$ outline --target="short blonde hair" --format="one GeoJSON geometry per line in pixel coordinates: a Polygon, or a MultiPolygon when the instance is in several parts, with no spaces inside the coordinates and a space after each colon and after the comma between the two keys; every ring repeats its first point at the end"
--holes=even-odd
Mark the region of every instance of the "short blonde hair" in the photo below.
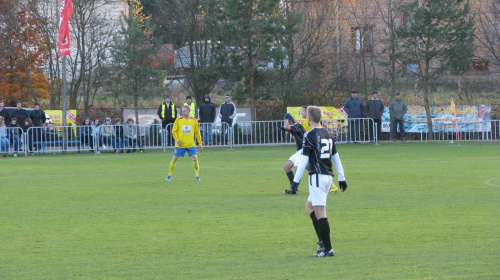
{"type": "Polygon", "coordinates": [[[309,106],[307,109],[308,118],[312,121],[316,123],[320,123],[321,120],[323,115],[322,109],[316,106],[309,106]]]}

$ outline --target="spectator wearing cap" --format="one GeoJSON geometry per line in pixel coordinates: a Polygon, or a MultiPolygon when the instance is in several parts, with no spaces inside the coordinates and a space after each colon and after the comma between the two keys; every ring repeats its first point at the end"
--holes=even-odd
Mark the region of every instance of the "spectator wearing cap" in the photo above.
{"type": "Polygon", "coordinates": [[[381,134],[381,118],[384,111],[384,107],[383,102],[379,99],[378,98],[378,94],[377,90],[372,92],[372,97],[366,102],[366,106],[367,116],[372,119],[373,119],[374,125],[376,124],[377,139],[375,139],[373,125],[369,124],[369,131],[370,141],[373,141],[378,140],[381,134]]]}
{"type": "Polygon", "coordinates": [[[358,91],[351,91],[351,97],[347,99],[344,105],[344,110],[348,116],[348,127],[347,142],[358,142],[360,139],[360,125],[361,119],[364,115],[364,107],[363,102],[358,95],[358,91]]]}
{"type": "Polygon", "coordinates": [[[106,116],[104,123],[101,127],[102,147],[103,149],[107,149],[107,144],[108,146],[113,145],[116,151],[116,147],[115,140],[116,142],[115,135],[114,127],[111,123],[111,118],[107,117],[106,116]]]}
{"type": "Polygon", "coordinates": [[[30,117],[28,113],[25,109],[22,108],[22,104],[19,100],[16,104],[16,110],[12,112],[10,118],[16,117],[18,123],[20,124],[24,124],[26,119],[30,117]]]}
{"type": "Polygon", "coordinates": [[[394,143],[397,139],[397,130],[399,125],[399,130],[401,141],[405,141],[404,115],[407,113],[407,106],[404,100],[401,99],[401,93],[396,91],[395,99],[391,101],[389,109],[390,114],[392,121],[392,125],[393,139],[394,143]]]}
{"type": "Polygon", "coordinates": [[[173,142],[171,131],[172,126],[175,121],[177,117],[176,107],[174,103],[172,102],[171,101],[171,97],[167,94],[164,101],[159,107],[157,114],[160,118],[162,122],[163,134],[164,138],[165,136],[167,140],[167,145],[170,146],[173,142]]]}
{"type": "Polygon", "coordinates": [[[219,116],[222,122],[228,123],[229,126],[232,126],[234,117],[236,116],[236,108],[235,104],[231,102],[231,97],[228,93],[225,97],[225,102],[221,104],[219,112],[219,116]]]}
{"type": "Polygon", "coordinates": [[[194,103],[191,96],[187,96],[186,98],[186,102],[182,105],[185,106],[189,106],[190,108],[190,117],[195,118],[196,118],[196,108],[195,101],[194,103]]]}
{"type": "Polygon", "coordinates": [[[212,145],[212,125],[215,121],[216,115],[216,107],[214,103],[212,103],[209,95],[204,95],[204,102],[200,105],[199,110],[199,119],[201,123],[202,137],[203,143],[206,145],[212,145]]]}
{"type": "Polygon", "coordinates": [[[30,117],[33,123],[34,130],[35,130],[33,142],[39,143],[35,145],[35,148],[40,149],[41,147],[40,141],[41,142],[42,141],[43,127],[46,121],[46,115],[42,109],[40,109],[40,105],[39,103],[35,103],[34,108],[35,109],[31,112],[30,117]]]}

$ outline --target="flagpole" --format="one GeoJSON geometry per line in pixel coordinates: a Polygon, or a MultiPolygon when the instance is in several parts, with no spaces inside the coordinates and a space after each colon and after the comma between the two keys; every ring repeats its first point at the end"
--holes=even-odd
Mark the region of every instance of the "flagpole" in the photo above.
{"type": "Polygon", "coordinates": [[[67,90],[66,69],[66,56],[62,56],[62,72],[63,90],[62,111],[62,116],[63,136],[63,153],[65,153],[67,149],[68,137],[68,132],[66,128],[67,124],[66,120],[67,116],[67,90]]]}

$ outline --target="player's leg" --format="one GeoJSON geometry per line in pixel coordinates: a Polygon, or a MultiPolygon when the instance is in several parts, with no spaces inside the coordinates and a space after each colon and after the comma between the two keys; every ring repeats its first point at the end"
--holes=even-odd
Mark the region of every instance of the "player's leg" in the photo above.
{"type": "Polygon", "coordinates": [[[310,195],[308,200],[309,200],[316,216],[317,220],[318,234],[319,238],[323,243],[324,249],[313,256],[317,257],[333,256],[333,251],[331,243],[330,234],[330,228],[327,216],[326,215],[326,201],[328,193],[332,180],[332,176],[324,175],[319,175],[315,174],[310,177],[309,189],[310,195]]]}
{"type": "Polygon", "coordinates": [[[306,210],[308,213],[310,217],[314,228],[318,238],[318,247],[317,254],[324,250],[324,246],[320,236],[320,233],[318,227],[318,221],[313,207],[311,201],[308,200],[306,203],[306,210]]]}
{"type": "Polygon", "coordinates": [[[178,157],[183,157],[185,153],[185,149],[183,148],[174,147],[174,152],[172,160],[170,163],[169,167],[169,171],[166,181],[170,181],[171,179],[171,177],[176,166],[176,163],[178,159],[178,157]]]}
{"type": "Polygon", "coordinates": [[[285,164],[284,166],[284,170],[289,180],[290,184],[291,185],[293,181],[294,177],[294,172],[293,174],[292,168],[294,165],[292,161],[288,160],[285,164]]]}
{"type": "Polygon", "coordinates": [[[199,170],[200,168],[199,163],[196,152],[196,147],[192,147],[187,149],[188,153],[188,155],[192,157],[193,162],[193,166],[195,173],[195,179],[196,181],[200,181],[199,174],[199,170]]]}

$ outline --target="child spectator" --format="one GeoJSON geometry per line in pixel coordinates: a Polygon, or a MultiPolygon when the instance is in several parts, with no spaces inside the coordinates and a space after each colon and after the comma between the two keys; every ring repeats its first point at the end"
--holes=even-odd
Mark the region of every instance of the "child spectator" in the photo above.
{"type": "Polygon", "coordinates": [[[11,119],[11,124],[7,127],[11,128],[9,130],[9,139],[12,143],[14,147],[14,157],[17,157],[19,149],[21,136],[21,130],[18,128],[20,128],[17,122],[17,117],[16,119],[15,117],[11,119]]]}
{"type": "Polygon", "coordinates": [[[123,129],[122,122],[120,118],[116,118],[114,123],[115,141],[115,153],[121,152],[122,154],[123,152],[124,145],[123,136],[123,129]]]}
{"type": "Polygon", "coordinates": [[[6,127],[4,117],[0,116],[0,149],[3,154],[3,157],[7,157],[7,153],[9,152],[10,143],[9,142],[7,130],[7,125],[6,127]]]}
{"type": "Polygon", "coordinates": [[[127,124],[123,126],[124,140],[125,143],[128,149],[127,148],[127,153],[131,153],[131,145],[135,153],[136,151],[137,138],[138,134],[137,131],[137,127],[138,126],[134,125],[134,121],[131,117],[127,119],[127,124]]]}

